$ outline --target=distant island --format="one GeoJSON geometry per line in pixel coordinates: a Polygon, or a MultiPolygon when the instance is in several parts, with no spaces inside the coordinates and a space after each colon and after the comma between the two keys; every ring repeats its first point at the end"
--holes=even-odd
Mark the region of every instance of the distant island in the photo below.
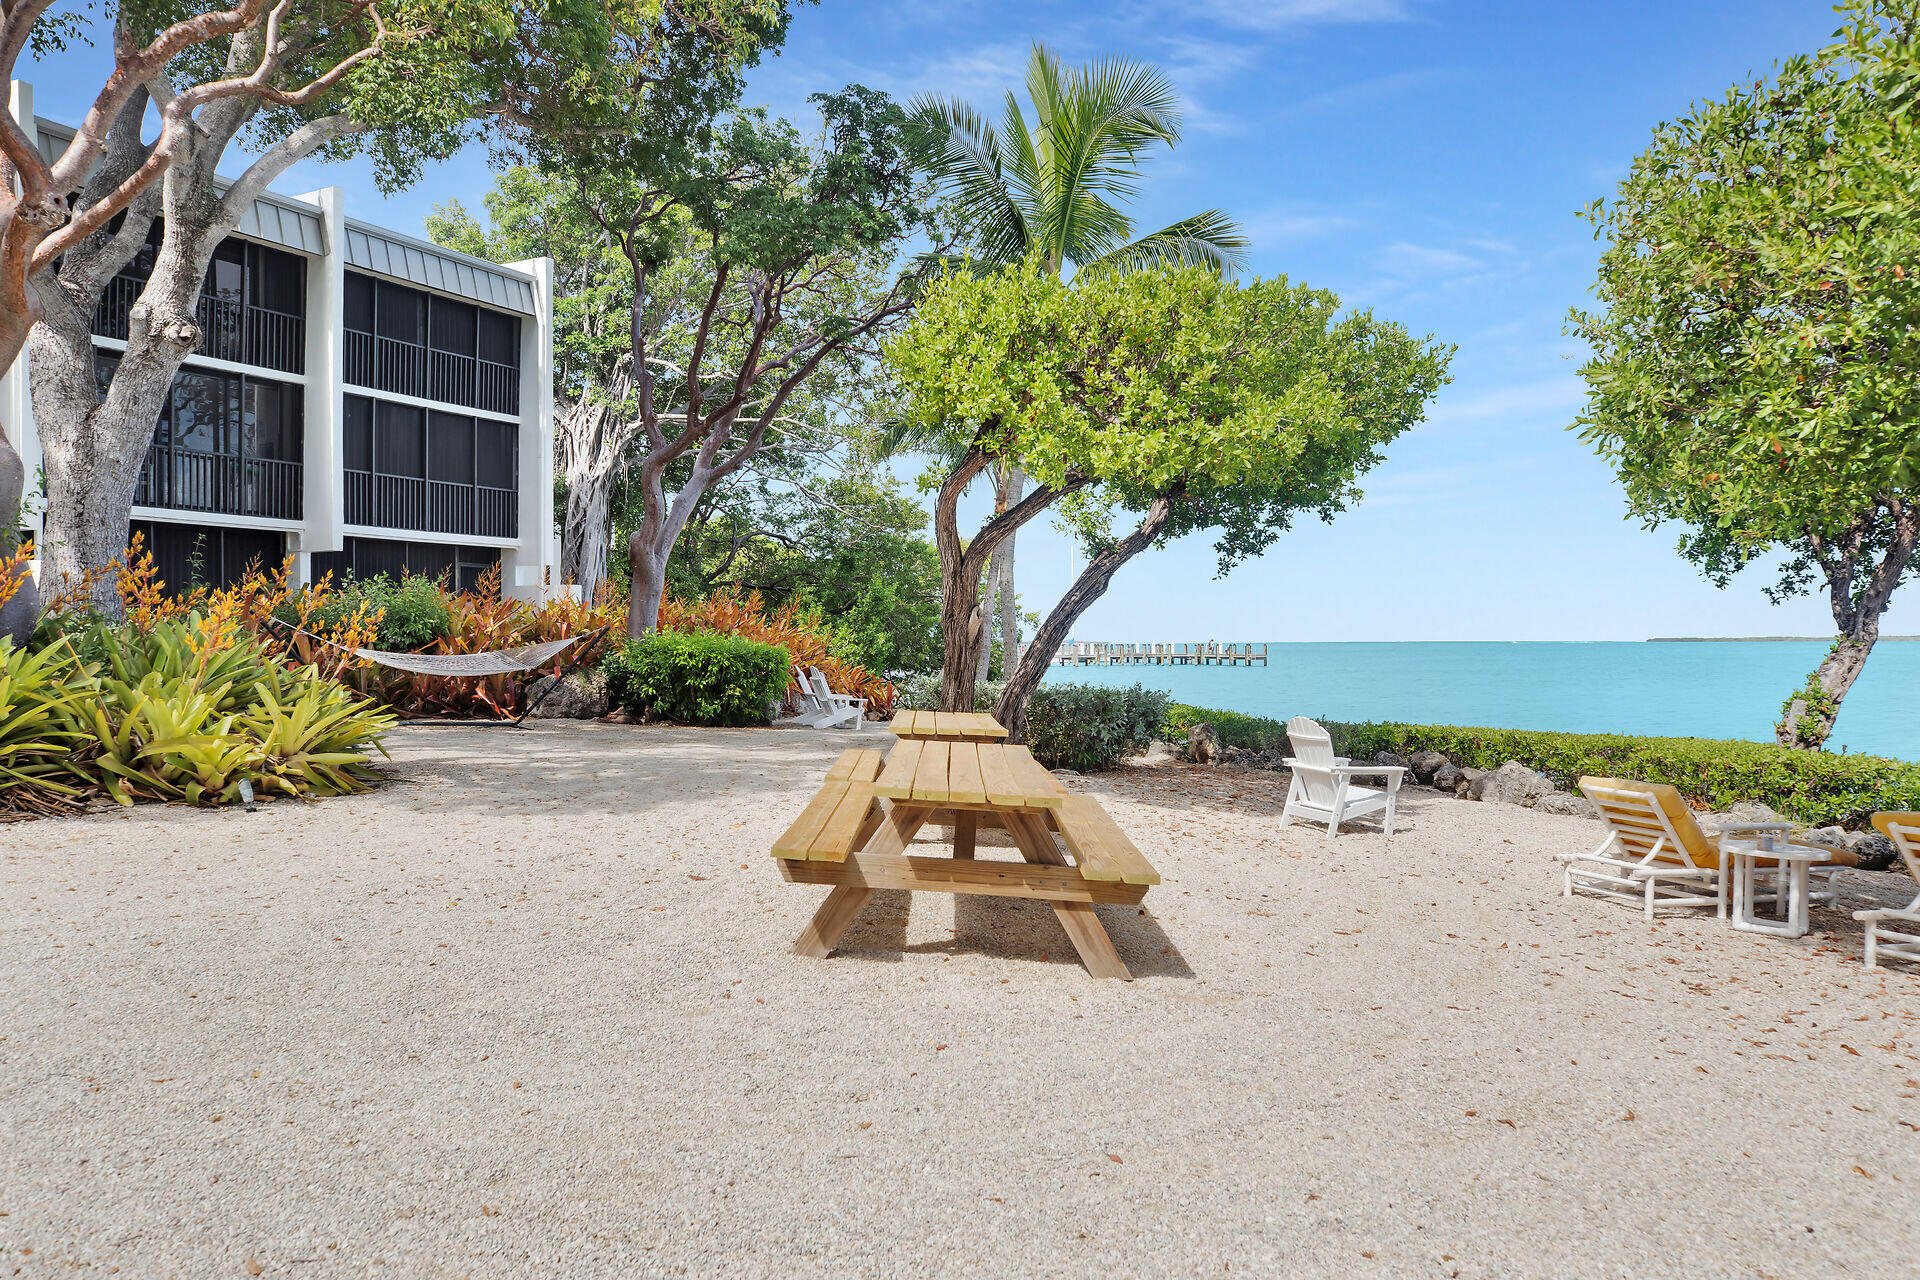
{"type": "MultiPolygon", "coordinates": [[[[1645,642],[1654,643],[1693,642],[1698,643],[1725,642],[1829,642],[1834,638],[1829,636],[1771,636],[1715,637],[1688,636],[1652,637],[1645,642]]],[[[1877,638],[1879,642],[1903,641],[1920,641],[1920,635],[1883,635],[1877,638]]]]}

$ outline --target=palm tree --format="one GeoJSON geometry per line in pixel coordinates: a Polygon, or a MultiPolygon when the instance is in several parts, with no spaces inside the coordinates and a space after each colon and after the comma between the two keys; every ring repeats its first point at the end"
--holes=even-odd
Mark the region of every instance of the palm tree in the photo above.
{"type": "MultiPolygon", "coordinates": [[[[1034,119],[1032,125],[1013,91],[1007,93],[999,133],[969,103],[927,95],[911,105],[925,132],[931,170],[952,202],[971,243],[970,269],[993,270],[1039,255],[1043,269],[1058,277],[1068,264],[1079,274],[1162,265],[1198,266],[1225,272],[1244,266],[1248,241],[1220,210],[1207,210],[1139,238],[1121,205],[1136,196],[1142,158],[1154,146],[1178,144],[1180,116],[1176,94],[1162,73],[1150,64],[1109,57],[1077,69],[1068,69],[1036,40],[1030,53],[1026,79],[1034,119]]],[[[998,597],[1004,668],[1010,671],[1018,648],[1012,537],[993,556],[983,603],[998,597]]],[[[991,472],[998,511],[1020,500],[1026,479],[1015,466],[996,466],[991,472]]],[[[992,627],[982,625],[981,647],[985,656],[992,627]]]]}

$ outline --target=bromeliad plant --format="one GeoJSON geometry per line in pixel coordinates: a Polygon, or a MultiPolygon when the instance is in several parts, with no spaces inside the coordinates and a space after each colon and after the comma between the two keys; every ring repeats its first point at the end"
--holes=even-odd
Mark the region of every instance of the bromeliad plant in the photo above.
{"type": "Polygon", "coordinates": [[[0,640],[0,809],[37,813],[58,812],[101,792],[124,806],[146,799],[220,805],[240,798],[245,783],[258,795],[336,795],[364,789],[375,777],[368,763],[395,717],[309,666],[283,666],[240,626],[230,606],[211,613],[161,619],[145,630],[95,620],[57,636],[37,651],[18,649],[0,640]]]}

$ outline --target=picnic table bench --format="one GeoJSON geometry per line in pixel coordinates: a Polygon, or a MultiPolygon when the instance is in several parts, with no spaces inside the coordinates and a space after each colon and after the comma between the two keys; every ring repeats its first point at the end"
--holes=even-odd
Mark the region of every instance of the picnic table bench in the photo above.
{"type": "Polygon", "coordinates": [[[884,760],[878,750],[848,749],[831,767],[818,793],[772,848],[786,881],[832,886],[832,890],[794,946],[797,953],[825,958],[877,888],[1032,898],[1049,902],[1087,968],[1095,977],[1131,978],[1091,907],[1095,903],[1137,904],[1161,877],[1094,799],[1067,793],[1023,745],[933,737],[903,738],[884,760]],[[1020,863],[976,858],[976,834],[982,828],[1005,829],[1025,859],[1020,863]],[[905,848],[929,822],[953,827],[952,857],[906,855],[905,848]]]}
{"type": "Polygon", "coordinates": [[[905,710],[896,713],[888,727],[900,738],[940,739],[981,743],[999,742],[1006,738],[1008,731],[990,716],[984,714],[905,710]]]}

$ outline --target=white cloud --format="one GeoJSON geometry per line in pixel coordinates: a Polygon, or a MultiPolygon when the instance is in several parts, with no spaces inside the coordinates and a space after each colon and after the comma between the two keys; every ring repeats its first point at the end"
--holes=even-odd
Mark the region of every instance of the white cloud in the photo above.
{"type": "Polygon", "coordinates": [[[1242,227],[1256,251],[1272,245],[1315,238],[1357,226],[1356,220],[1344,215],[1293,207],[1276,207],[1259,211],[1240,219],[1242,227]]]}
{"type": "Polygon", "coordinates": [[[1476,423],[1518,420],[1531,421],[1550,418],[1563,423],[1570,422],[1585,400],[1587,388],[1585,381],[1576,375],[1566,375],[1462,396],[1451,396],[1443,391],[1438,402],[1425,419],[1427,426],[1456,426],[1476,423]]]}
{"type": "Polygon", "coordinates": [[[1479,260],[1454,250],[1440,247],[1424,246],[1402,241],[1386,246],[1377,255],[1378,265],[1381,270],[1396,276],[1409,277],[1455,274],[1479,269],[1484,265],[1479,260]]]}
{"type": "Polygon", "coordinates": [[[1316,23],[1361,23],[1408,20],[1413,16],[1413,4],[1406,0],[1203,0],[1200,9],[1215,21],[1227,25],[1263,30],[1275,30],[1316,23]]]}

